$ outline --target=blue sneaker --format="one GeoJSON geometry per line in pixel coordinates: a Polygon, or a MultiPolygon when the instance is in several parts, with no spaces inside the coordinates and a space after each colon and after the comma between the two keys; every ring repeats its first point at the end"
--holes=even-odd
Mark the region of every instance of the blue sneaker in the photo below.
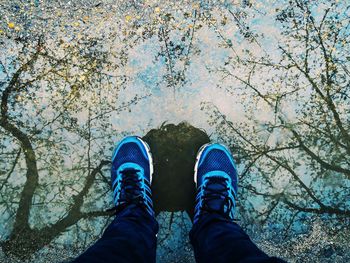
{"type": "Polygon", "coordinates": [[[150,186],[152,181],[153,167],[152,158],[148,144],[138,137],[134,136],[130,136],[124,138],[117,146],[112,156],[112,167],[111,171],[112,183],[112,187],[114,195],[114,202],[117,209],[121,209],[130,204],[136,204],[142,206],[150,215],[154,216],[153,204],[151,190],[150,186]]]}
{"type": "Polygon", "coordinates": [[[236,204],[238,186],[238,176],[234,160],[229,150],[224,146],[220,144],[205,144],[200,149],[197,155],[194,174],[194,178],[197,189],[196,204],[194,212],[194,224],[205,214],[217,213],[230,220],[234,220],[234,212],[236,204]]]}

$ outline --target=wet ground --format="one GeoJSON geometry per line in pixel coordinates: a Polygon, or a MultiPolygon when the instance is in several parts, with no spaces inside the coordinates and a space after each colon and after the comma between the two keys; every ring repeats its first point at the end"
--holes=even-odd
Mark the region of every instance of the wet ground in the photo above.
{"type": "Polygon", "coordinates": [[[282,257],[291,262],[349,262],[350,172],[350,134],[349,79],[350,7],[347,1],[208,1],[24,1],[0,1],[0,217],[0,262],[62,262],[75,257],[99,237],[112,218],[107,210],[112,207],[109,173],[109,159],[115,144],[125,135],[138,134],[150,144],[155,160],[153,192],[159,226],[157,262],[194,262],[193,253],[187,237],[191,224],[194,192],[193,174],[194,156],[201,145],[209,141],[223,142],[230,147],[237,162],[240,176],[237,219],[258,245],[269,254],[282,257]]]}

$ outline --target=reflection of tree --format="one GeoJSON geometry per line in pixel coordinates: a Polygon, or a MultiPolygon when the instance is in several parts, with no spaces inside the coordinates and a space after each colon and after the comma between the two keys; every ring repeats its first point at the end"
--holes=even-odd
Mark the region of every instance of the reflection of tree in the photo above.
{"type": "Polygon", "coordinates": [[[46,245],[68,228],[82,219],[109,215],[111,213],[101,210],[83,209],[84,202],[98,177],[104,179],[102,171],[109,163],[104,156],[106,149],[98,143],[101,139],[110,141],[109,145],[114,145],[111,141],[112,128],[108,118],[138,101],[138,97],[119,106],[116,102],[118,91],[125,81],[125,76],[113,76],[107,69],[117,66],[110,62],[95,40],[90,39],[83,43],[74,44],[61,42],[57,44],[43,38],[33,44],[17,43],[18,53],[13,61],[1,61],[3,72],[7,77],[1,88],[1,114],[0,118],[1,134],[1,170],[7,171],[1,174],[1,203],[4,214],[8,213],[13,220],[11,232],[7,240],[2,243],[3,251],[25,257],[46,245]],[[55,207],[64,207],[65,211],[55,220],[49,214],[54,212],[55,207]],[[44,207],[43,214],[39,216],[32,212],[40,206],[44,207]],[[73,147],[78,143],[84,148],[73,147]],[[25,180],[21,177],[24,169],[25,180]],[[16,181],[23,183],[20,187],[16,181]]]}
{"type": "MultiPolygon", "coordinates": [[[[279,13],[276,19],[282,27],[282,35],[279,41],[277,56],[269,52],[256,55],[249,49],[243,51],[244,56],[239,59],[232,58],[218,71],[222,73],[225,79],[229,78],[243,89],[236,89],[241,96],[249,121],[245,123],[236,123],[231,121],[214,106],[209,104],[202,105],[211,113],[213,123],[217,126],[218,131],[239,155],[243,170],[241,183],[248,200],[252,193],[260,198],[263,208],[258,212],[265,222],[269,217],[276,219],[289,219],[288,229],[295,220],[302,220],[306,215],[315,214],[329,215],[334,219],[341,220],[350,216],[349,202],[350,192],[349,182],[350,176],[350,128],[349,85],[350,81],[349,64],[349,8],[344,3],[332,4],[327,2],[317,4],[307,1],[293,1],[279,13]],[[323,13],[318,11],[323,7],[323,13]]],[[[248,203],[241,209],[254,210],[256,203],[248,203]]]]}
{"type": "Polygon", "coordinates": [[[163,212],[157,216],[158,223],[162,226],[158,234],[157,249],[157,257],[159,261],[164,262],[195,262],[194,257],[191,244],[190,245],[188,234],[191,228],[191,222],[189,218],[185,212],[173,212],[169,213],[163,212]]]}
{"type": "MultiPolygon", "coordinates": [[[[1,85],[0,150],[2,161],[0,165],[0,184],[1,194],[0,209],[9,219],[7,225],[4,229],[12,228],[2,246],[5,252],[25,257],[40,249],[82,219],[108,215],[102,208],[111,205],[108,193],[109,187],[104,170],[108,165],[106,154],[110,153],[114,131],[110,117],[138,102],[139,97],[117,104],[118,92],[123,87],[128,79],[123,70],[128,58],[128,50],[133,48],[134,44],[158,34],[160,51],[156,59],[164,59],[167,69],[164,78],[169,86],[176,90],[186,82],[191,55],[200,52],[194,45],[195,31],[202,27],[199,23],[200,7],[196,6],[192,11],[183,13],[183,18],[172,18],[170,13],[155,15],[152,23],[137,21],[134,16],[127,16],[125,28],[110,35],[108,44],[102,35],[98,39],[81,30],[71,28],[73,40],[68,41],[67,31],[62,38],[51,35],[36,42],[28,43],[23,39],[19,39],[14,43],[9,40],[1,43],[1,50],[15,50],[6,55],[1,54],[0,77],[5,76],[1,85]],[[111,48],[113,36],[117,36],[123,45],[118,53],[111,48]],[[179,20],[184,21],[182,26],[178,27],[179,20]],[[101,206],[101,198],[105,204],[101,206]]],[[[187,173],[178,178],[187,175],[190,180],[182,189],[192,197],[193,189],[192,163],[186,161],[187,173]]],[[[171,208],[176,211],[182,208],[189,210],[193,205],[185,197],[180,205],[171,208]]],[[[203,137],[197,135],[196,143],[203,137]]],[[[142,13],[143,9],[137,11],[142,13]]]]}
{"type": "Polygon", "coordinates": [[[171,14],[165,14],[162,18],[162,23],[159,29],[158,35],[159,41],[161,44],[161,50],[158,55],[158,57],[163,57],[167,68],[167,72],[164,77],[168,87],[172,88],[174,92],[187,82],[186,75],[191,59],[191,53],[195,52],[199,53],[199,50],[194,48],[193,45],[195,31],[199,29],[202,25],[197,25],[198,21],[198,10],[201,6],[197,6],[191,13],[185,12],[184,14],[183,21],[191,20],[188,23],[188,27],[180,31],[176,28],[175,19],[171,14]],[[171,40],[172,31],[175,31],[176,35],[182,35],[177,41],[171,40]]]}

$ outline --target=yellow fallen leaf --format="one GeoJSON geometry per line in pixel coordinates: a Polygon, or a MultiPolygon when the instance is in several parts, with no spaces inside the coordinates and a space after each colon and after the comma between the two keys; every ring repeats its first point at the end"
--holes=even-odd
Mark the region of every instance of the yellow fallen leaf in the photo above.
{"type": "Polygon", "coordinates": [[[193,3],[192,6],[194,9],[199,9],[200,8],[200,4],[198,3],[193,3]]]}
{"type": "Polygon", "coordinates": [[[11,29],[15,28],[15,24],[13,22],[9,22],[8,25],[9,28],[11,29]]]}
{"type": "Polygon", "coordinates": [[[4,31],[0,29],[0,34],[3,34],[4,32],[4,31]]]}
{"type": "Polygon", "coordinates": [[[127,16],[126,14],[125,19],[128,23],[132,18],[132,16],[128,15],[127,16]]]}
{"type": "Polygon", "coordinates": [[[70,47],[70,43],[65,43],[61,46],[64,48],[66,48],[70,47]]]}
{"type": "Polygon", "coordinates": [[[153,10],[157,13],[160,13],[160,9],[161,8],[157,7],[153,10]]]}
{"type": "Polygon", "coordinates": [[[75,27],[79,27],[80,25],[80,23],[78,22],[74,22],[73,25],[75,27]]]}

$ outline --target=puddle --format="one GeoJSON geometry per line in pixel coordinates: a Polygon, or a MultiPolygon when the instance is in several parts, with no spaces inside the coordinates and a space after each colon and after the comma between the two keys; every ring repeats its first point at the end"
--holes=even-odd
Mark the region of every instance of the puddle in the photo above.
{"type": "Polygon", "coordinates": [[[123,136],[133,134],[142,136],[151,146],[155,159],[155,171],[153,188],[157,218],[161,224],[157,256],[158,262],[194,262],[187,235],[191,225],[194,190],[192,169],[196,152],[201,145],[209,141],[226,143],[232,151],[238,165],[240,176],[237,220],[265,252],[285,258],[292,262],[349,262],[349,240],[350,183],[349,70],[349,7],[347,1],[321,1],[300,4],[287,1],[84,1],[4,1],[0,3],[0,239],[0,262],[61,262],[75,257],[99,237],[111,219],[107,209],[112,207],[109,173],[109,161],[114,146],[123,136]]]}

